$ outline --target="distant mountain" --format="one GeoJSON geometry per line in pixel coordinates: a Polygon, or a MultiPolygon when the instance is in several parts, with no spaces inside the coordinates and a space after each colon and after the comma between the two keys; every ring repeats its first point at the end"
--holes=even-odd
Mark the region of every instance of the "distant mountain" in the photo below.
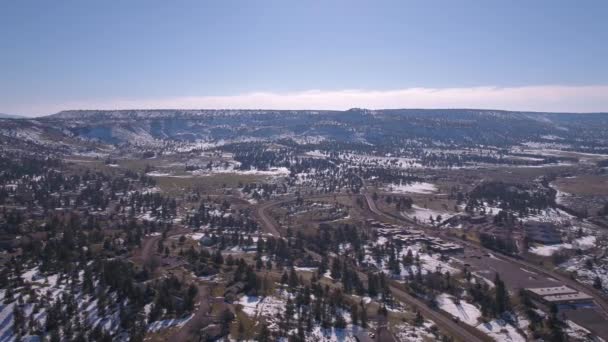
{"type": "Polygon", "coordinates": [[[328,140],[351,142],[362,141],[376,145],[384,143],[389,139],[395,142],[410,139],[420,139],[458,145],[469,143],[491,145],[515,144],[551,135],[556,136],[561,140],[572,140],[582,137],[593,140],[605,140],[607,136],[608,115],[600,113],[585,114],[563,113],[546,113],[467,109],[401,109],[381,110],[352,109],[345,111],[283,110],[86,110],[64,111],[38,120],[58,125],[80,137],[94,139],[108,143],[138,142],[156,140],[176,140],[180,141],[253,139],[274,140],[286,138],[316,136],[328,140]]]}
{"type": "Polygon", "coordinates": [[[7,114],[0,113],[0,119],[21,119],[25,118],[25,117],[17,115],[7,114]]]}
{"type": "Polygon", "coordinates": [[[187,144],[198,142],[211,142],[226,144],[257,141],[304,144],[336,143],[345,150],[364,147],[372,151],[392,151],[404,148],[473,148],[483,146],[491,146],[507,149],[513,146],[534,144],[554,148],[561,148],[593,153],[608,153],[608,113],[547,113],[468,109],[407,109],[373,110],[355,108],[343,111],[295,110],[80,110],[65,111],[40,118],[0,122],[0,135],[39,143],[53,141],[59,146],[76,146],[84,141],[99,144],[138,146],[142,147],[187,144]]]}

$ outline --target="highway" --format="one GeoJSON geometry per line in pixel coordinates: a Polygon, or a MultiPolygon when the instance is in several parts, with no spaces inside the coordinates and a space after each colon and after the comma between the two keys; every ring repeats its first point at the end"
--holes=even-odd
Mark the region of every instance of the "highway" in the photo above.
{"type": "MultiPolygon", "coordinates": [[[[513,263],[519,266],[538,273],[558,280],[569,287],[588,294],[593,297],[596,304],[602,309],[604,317],[608,318],[608,303],[602,294],[595,289],[570,278],[544,268],[521,259],[515,258],[484,247],[449,235],[441,231],[438,232],[434,231],[429,233],[461,245],[487,253],[491,253],[497,258],[503,261],[513,263]]],[[[423,229],[425,229],[417,223],[404,217],[402,218],[395,215],[388,214],[378,209],[373,200],[369,194],[365,194],[366,202],[370,211],[379,216],[387,218],[393,221],[398,220],[412,226],[423,229]]]]}
{"type": "MultiPolygon", "coordinates": [[[[477,244],[454,237],[447,234],[443,231],[429,231],[427,228],[425,231],[431,235],[434,235],[448,241],[462,245],[470,249],[477,250],[486,253],[491,253],[496,258],[506,262],[515,264],[524,269],[536,272],[545,276],[558,280],[562,283],[578,291],[584,292],[592,297],[595,303],[601,310],[600,315],[608,320],[608,302],[601,292],[591,287],[581,283],[571,278],[558,273],[551,271],[522,259],[515,258],[484,247],[477,244]]],[[[426,229],[418,223],[404,217],[400,217],[386,213],[377,208],[375,203],[369,194],[365,194],[366,203],[371,212],[378,216],[383,217],[392,221],[400,221],[412,226],[423,229],[426,229]]],[[[607,336],[601,336],[604,338],[607,336]]]]}

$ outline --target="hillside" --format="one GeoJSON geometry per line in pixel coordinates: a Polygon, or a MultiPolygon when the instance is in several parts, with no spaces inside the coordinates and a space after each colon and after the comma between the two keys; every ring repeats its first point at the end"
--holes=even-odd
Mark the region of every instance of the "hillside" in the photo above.
{"type": "Polygon", "coordinates": [[[286,111],[264,110],[130,110],[108,111],[67,111],[41,118],[39,122],[69,131],[75,136],[113,144],[131,142],[143,143],[161,139],[180,141],[255,140],[269,140],[292,139],[296,141],[315,139],[370,144],[375,146],[388,144],[404,144],[416,138],[423,146],[444,145],[468,146],[477,145],[510,146],[529,141],[544,143],[558,143],[572,149],[591,151],[604,148],[608,124],[608,115],[601,113],[585,114],[516,112],[489,110],[449,109],[427,110],[412,109],[378,110],[353,109],[346,111],[286,111]]]}

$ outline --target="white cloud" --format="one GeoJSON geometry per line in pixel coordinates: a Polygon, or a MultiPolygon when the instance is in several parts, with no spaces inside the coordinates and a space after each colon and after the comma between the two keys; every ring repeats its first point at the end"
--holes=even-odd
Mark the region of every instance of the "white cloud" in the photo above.
{"type": "Polygon", "coordinates": [[[69,109],[216,109],[224,108],[239,109],[335,109],[340,110],[355,107],[375,109],[398,108],[469,108],[564,112],[595,112],[608,111],[608,85],[574,86],[548,85],[544,86],[498,87],[493,86],[462,88],[411,88],[391,90],[341,90],[333,91],[313,90],[283,93],[267,92],[255,92],[237,95],[215,96],[193,96],[131,99],[127,98],[38,105],[34,107],[24,106],[10,112],[31,114],[52,113],[69,109]]]}

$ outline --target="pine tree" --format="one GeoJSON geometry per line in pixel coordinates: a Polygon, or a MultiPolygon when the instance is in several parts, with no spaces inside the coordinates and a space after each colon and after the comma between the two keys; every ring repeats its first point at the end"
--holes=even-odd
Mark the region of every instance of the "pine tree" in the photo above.
{"type": "Polygon", "coordinates": [[[270,342],[271,340],[270,332],[266,324],[264,323],[261,328],[256,338],[256,341],[263,342],[270,342]]]}
{"type": "Polygon", "coordinates": [[[357,325],[359,320],[359,314],[358,305],[354,304],[351,307],[351,320],[353,325],[357,325]]]}
{"type": "Polygon", "coordinates": [[[299,285],[299,281],[295,268],[291,267],[289,277],[288,283],[290,288],[293,289],[297,288],[299,285]]]}
{"type": "Polygon", "coordinates": [[[420,326],[424,323],[424,319],[422,315],[418,309],[416,312],[416,316],[414,322],[414,323],[416,326],[420,326]]]}
{"type": "Polygon", "coordinates": [[[508,293],[505,286],[504,282],[499,277],[498,273],[496,273],[494,282],[495,284],[495,311],[498,315],[509,309],[509,300],[508,293]]]}
{"type": "Polygon", "coordinates": [[[363,303],[361,303],[361,313],[360,317],[361,323],[361,327],[366,328],[367,328],[367,309],[363,303]]]}

